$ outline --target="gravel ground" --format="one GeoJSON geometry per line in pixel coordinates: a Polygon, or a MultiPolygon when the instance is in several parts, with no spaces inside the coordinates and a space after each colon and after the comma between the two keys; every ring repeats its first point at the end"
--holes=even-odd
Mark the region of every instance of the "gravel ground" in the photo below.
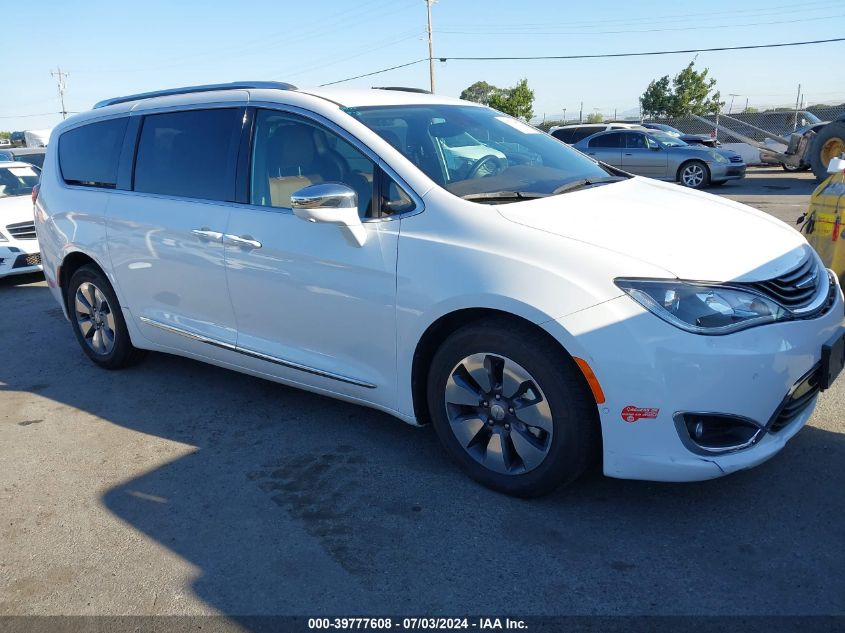
{"type": "MultiPolygon", "coordinates": [[[[507,498],[475,485],[451,466],[430,429],[412,428],[379,413],[180,358],[153,354],[135,368],[118,372],[100,371],[84,357],[41,277],[0,280],[0,614],[487,614],[845,614],[843,495],[845,487],[845,379],[824,394],[811,421],[776,458],[755,469],[710,482],[678,485],[612,480],[595,473],[547,498],[529,501],[507,498]]],[[[752,169],[746,181],[712,190],[792,222],[803,210],[814,185],[810,176],[752,169]]]]}

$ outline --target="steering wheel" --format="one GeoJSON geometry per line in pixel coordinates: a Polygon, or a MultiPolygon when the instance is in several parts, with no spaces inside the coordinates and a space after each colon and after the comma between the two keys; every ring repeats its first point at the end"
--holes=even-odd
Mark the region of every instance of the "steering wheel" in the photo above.
{"type": "Polygon", "coordinates": [[[485,155],[479,159],[473,164],[468,173],[466,179],[470,179],[478,177],[483,168],[487,165],[490,172],[483,174],[483,177],[495,175],[502,171],[502,167],[500,159],[493,155],[485,155]]]}

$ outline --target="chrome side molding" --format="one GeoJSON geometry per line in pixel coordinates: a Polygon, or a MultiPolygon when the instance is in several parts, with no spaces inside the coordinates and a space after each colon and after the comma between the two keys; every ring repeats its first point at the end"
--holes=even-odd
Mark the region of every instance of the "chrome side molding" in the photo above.
{"type": "Polygon", "coordinates": [[[370,389],[375,389],[376,385],[350,377],[318,369],[280,358],[269,355],[215,339],[154,320],[140,315],[139,320],[144,323],[162,330],[211,345],[216,347],[275,364],[306,373],[370,389]]]}

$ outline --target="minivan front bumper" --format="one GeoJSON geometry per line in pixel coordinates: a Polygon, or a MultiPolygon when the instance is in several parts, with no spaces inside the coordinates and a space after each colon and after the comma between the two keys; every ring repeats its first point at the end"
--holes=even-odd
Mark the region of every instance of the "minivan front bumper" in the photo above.
{"type": "Polygon", "coordinates": [[[840,329],[843,318],[842,290],[836,285],[832,305],[817,318],[769,324],[721,336],[704,336],[685,332],[655,317],[626,295],[543,325],[574,355],[587,361],[601,385],[606,401],[598,405],[603,434],[604,474],[614,477],[663,481],[693,481],[713,478],[758,465],[778,452],[808,420],[816,405],[816,393],[804,399],[789,420],[775,428],[771,426],[787,397],[820,363],[823,345],[840,329]],[[683,412],[703,412],[744,418],[768,429],[754,442],[740,449],[721,452],[693,451],[675,418],[683,412]]]}

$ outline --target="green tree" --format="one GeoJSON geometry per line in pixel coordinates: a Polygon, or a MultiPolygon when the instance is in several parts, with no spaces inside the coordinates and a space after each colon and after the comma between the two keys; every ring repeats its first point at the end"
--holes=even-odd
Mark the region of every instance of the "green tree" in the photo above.
{"type": "Polygon", "coordinates": [[[694,67],[694,62],[691,62],[670,81],[668,75],[651,82],[641,97],[640,102],[643,114],[649,116],[661,116],[682,117],[692,114],[701,115],[717,113],[725,103],[720,100],[720,92],[715,90],[716,80],[708,77],[708,68],[697,72],[694,67]]]}
{"type": "Polygon", "coordinates": [[[602,114],[597,112],[593,112],[588,115],[586,119],[586,123],[601,123],[605,120],[602,114]]]}
{"type": "Polygon", "coordinates": [[[640,99],[641,108],[643,115],[653,117],[669,116],[672,106],[673,95],[670,86],[670,77],[667,75],[659,79],[651,81],[647,88],[640,99]]]}
{"type": "Polygon", "coordinates": [[[0,131],[0,138],[7,139],[8,139],[11,137],[11,133],[7,131],[0,131]]]}
{"type": "Polygon", "coordinates": [[[477,81],[462,91],[460,95],[460,99],[466,100],[486,105],[488,105],[492,95],[501,93],[503,90],[485,81],[477,81]]]}
{"type": "Polygon", "coordinates": [[[488,103],[489,106],[511,116],[528,121],[534,116],[533,105],[535,96],[533,91],[528,86],[527,79],[522,79],[514,87],[502,90],[497,93],[492,94],[488,103]]]}

